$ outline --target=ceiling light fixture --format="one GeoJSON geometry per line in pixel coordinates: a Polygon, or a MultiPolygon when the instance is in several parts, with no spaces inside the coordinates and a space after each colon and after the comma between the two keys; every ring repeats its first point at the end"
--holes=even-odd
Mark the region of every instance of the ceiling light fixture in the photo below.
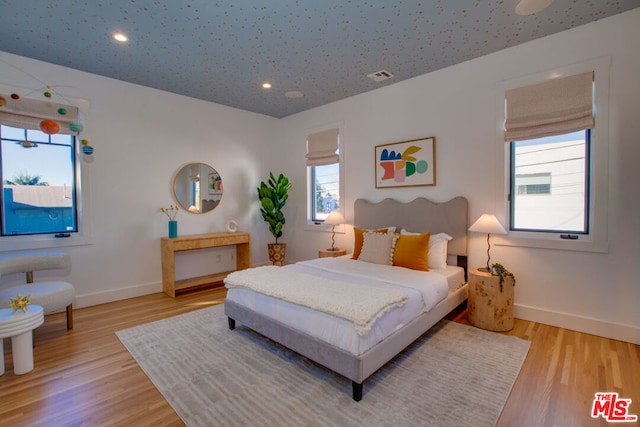
{"type": "Polygon", "coordinates": [[[262,87],[265,89],[269,89],[273,86],[268,82],[264,82],[263,84],[262,82],[262,87]]]}
{"type": "Polygon", "coordinates": [[[301,98],[305,95],[300,91],[295,90],[293,91],[289,91],[285,93],[285,95],[287,98],[294,99],[301,98]]]}
{"type": "Polygon", "coordinates": [[[517,5],[515,9],[516,14],[521,15],[531,15],[539,12],[543,10],[552,4],[554,0],[521,0],[517,5]]]}
{"type": "Polygon", "coordinates": [[[128,41],[128,37],[122,33],[117,32],[119,33],[113,33],[113,38],[117,41],[121,42],[125,42],[128,41]]]}

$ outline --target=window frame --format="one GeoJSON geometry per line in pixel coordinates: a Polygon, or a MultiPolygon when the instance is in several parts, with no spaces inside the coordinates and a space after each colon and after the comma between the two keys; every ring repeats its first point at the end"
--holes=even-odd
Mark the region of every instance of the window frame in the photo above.
{"type": "Polygon", "coordinates": [[[496,215],[509,231],[507,235],[494,237],[495,245],[605,253],[609,251],[608,234],[608,203],[609,147],[609,70],[612,57],[606,56],[571,65],[563,66],[521,77],[499,82],[496,88],[496,132],[495,147],[496,169],[495,206],[496,215]],[[509,197],[510,193],[511,143],[504,140],[505,102],[505,92],[510,89],[542,82],[554,78],[568,76],[589,71],[594,71],[594,91],[595,125],[590,134],[589,168],[587,178],[589,182],[588,207],[588,233],[579,235],[578,239],[568,239],[560,236],[567,233],[531,231],[519,231],[511,230],[509,197]]]}
{"type": "MultiPolygon", "coordinates": [[[[76,189],[77,185],[76,172],[78,166],[79,158],[77,154],[77,147],[79,139],[77,135],[72,134],[64,135],[69,137],[69,145],[54,141],[51,135],[45,134],[48,141],[31,141],[38,144],[39,146],[60,147],[66,148],[70,154],[69,159],[71,162],[73,179],[72,188],[72,203],[73,213],[72,211],[74,229],[70,230],[66,229],[62,230],[42,232],[25,232],[14,235],[17,236],[60,234],[78,233],[77,198],[78,195],[76,189]]],[[[30,129],[18,128],[6,125],[6,126],[23,131],[24,138],[17,139],[10,137],[4,137],[0,131],[1,144],[3,140],[9,143],[18,143],[25,140],[29,141],[28,133],[30,129]]],[[[0,207],[0,221],[5,222],[4,195],[0,198],[3,206],[0,207]]],[[[2,163],[0,162],[0,175],[2,178],[2,185],[4,189],[4,181],[10,178],[4,175],[2,168],[2,163]]],[[[0,226],[0,237],[15,236],[12,234],[2,234],[2,226],[0,226]]],[[[3,157],[3,148],[0,147],[0,161],[3,157]]]]}
{"type": "MultiPolygon", "coordinates": [[[[509,147],[509,179],[510,185],[507,199],[509,208],[509,217],[508,227],[509,231],[520,232],[549,233],[561,234],[565,238],[571,238],[575,240],[574,235],[584,236],[589,235],[590,225],[590,215],[589,202],[591,195],[590,180],[591,160],[591,129],[587,129],[583,131],[585,135],[585,177],[584,184],[585,188],[584,205],[583,207],[585,220],[583,225],[584,231],[570,230],[537,229],[527,228],[515,228],[514,223],[515,212],[514,203],[514,196],[526,194],[536,197],[538,195],[551,194],[550,190],[549,193],[538,192],[528,193],[520,193],[517,183],[516,163],[516,143],[520,141],[512,141],[508,143],[509,147]]],[[[549,188],[551,191],[552,185],[551,183],[552,177],[549,173],[549,188]]]]}

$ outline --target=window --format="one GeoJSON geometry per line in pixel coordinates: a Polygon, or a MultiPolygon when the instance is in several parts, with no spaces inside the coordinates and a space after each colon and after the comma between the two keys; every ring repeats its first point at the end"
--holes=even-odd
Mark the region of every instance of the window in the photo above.
{"type": "Polygon", "coordinates": [[[307,146],[308,186],[308,222],[312,224],[322,224],[331,211],[341,210],[340,198],[341,194],[340,181],[340,144],[339,129],[331,129],[307,135],[307,146]]]}
{"type": "Polygon", "coordinates": [[[78,136],[83,127],[78,121],[79,107],[34,99],[0,94],[3,107],[0,111],[0,177],[3,189],[0,193],[0,251],[59,247],[91,243],[89,225],[82,219],[88,213],[82,206],[88,202],[88,192],[81,187],[82,175],[79,154],[80,140],[78,136]]]}
{"type": "Polygon", "coordinates": [[[588,178],[589,164],[589,130],[548,137],[538,138],[522,141],[511,142],[511,163],[510,174],[511,180],[510,203],[510,230],[582,234],[587,234],[589,225],[589,182],[588,178]]]}
{"type": "Polygon", "coordinates": [[[335,163],[330,165],[314,166],[310,167],[312,194],[311,200],[312,204],[311,209],[312,214],[310,220],[315,223],[324,221],[330,212],[336,210],[340,210],[340,196],[339,163],[335,163]]]}
{"type": "Polygon", "coordinates": [[[497,86],[495,105],[500,131],[496,133],[496,161],[505,168],[496,168],[495,206],[502,207],[495,214],[509,231],[507,235],[494,237],[496,245],[608,253],[609,135],[609,79],[611,56],[603,57],[531,74],[501,82],[497,86]],[[525,202],[533,206],[539,202],[546,202],[557,195],[562,188],[565,198],[571,188],[561,184],[572,185],[575,198],[567,209],[576,209],[579,204],[583,211],[575,210],[573,220],[558,221],[551,215],[539,218],[541,223],[526,223],[519,213],[525,202]],[[515,153],[520,154],[518,164],[524,166],[527,160],[524,154],[527,150],[541,150],[550,149],[526,156],[534,156],[553,153],[559,163],[550,163],[548,171],[532,167],[514,169],[515,153]],[[567,121],[559,120],[558,109],[568,105],[573,106],[567,121]],[[584,169],[584,176],[570,175],[567,167],[576,168],[579,163],[584,169]],[[579,75],[577,86],[564,87],[565,77],[570,78],[579,75]],[[577,104],[569,102],[569,98],[581,100],[577,104]],[[526,116],[535,116],[536,121],[528,121],[526,116]],[[585,189],[581,197],[578,188],[585,189]],[[567,173],[561,175],[561,169],[567,173]],[[569,128],[564,127],[569,122],[569,128]]]}
{"type": "Polygon", "coordinates": [[[77,231],[75,168],[75,144],[76,138],[72,135],[59,134],[49,135],[39,131],[28,129],[23,129],[2,125],[0,129],[1,144],[0,149],[3,191],[0,197],[2,201],[0,215],[2,219],[1,232],[2,236],[15,235],[68,233],[77,231]]]}

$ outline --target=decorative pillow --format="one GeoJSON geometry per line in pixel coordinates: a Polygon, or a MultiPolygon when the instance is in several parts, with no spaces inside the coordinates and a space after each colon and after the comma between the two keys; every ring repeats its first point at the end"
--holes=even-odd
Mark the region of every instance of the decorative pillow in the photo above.
{"type": "Polygon", "coordinates": [[[387,265],[392,265],[394,249],[396,242],[399,236],[393,233],[367,232],[363,234],[363,245],[358,260],[373,263],[387,265]]]}
{"type": "Polygon", "coordinates": [[[352,258],[357,260],[360,254],[363,244],[363,234],[370,231],[378,233],[392,233],[395,231],[395,227],[388,227],[371,230],[363,229],[354,226],[354,247],[353,251],[352,258]]]}
{"type": "Polygon", "coordinates": [[[396,243],[393,258],[393,265],[404,267],[416,270],[429,271],[429,252],[430,232],[420,234],[413,235],[403,234],[400,235],[396,243]]]}
{"type": "MultiPolygon", "coordinates": [[[[448,241],[452,239],[452,237],[445,233],[439,233],[430,235],[428,254],[428,264],[431,269],[444,269],[447,265],[448,241]]],[[[404,229],[401,230],[401,235],[415,235],[420,234],[410,232],[404,229]]]]}

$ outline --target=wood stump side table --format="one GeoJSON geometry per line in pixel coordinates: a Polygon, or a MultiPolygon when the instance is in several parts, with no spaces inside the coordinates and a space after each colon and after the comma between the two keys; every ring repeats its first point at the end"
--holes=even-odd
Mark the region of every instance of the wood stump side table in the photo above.
{"type": "Polygon", "coordinates": [[[468,318],[470,323],[475,326],[484,329],[492,331],[508,331],[512,329],[514,325],[513,309],[514,291],[513,279],[505,276],[501,291],[500,286],[500,277],[487,272],[480,271],[476,268],[470,270],[469,275],[468,302],[468,318]]]}

